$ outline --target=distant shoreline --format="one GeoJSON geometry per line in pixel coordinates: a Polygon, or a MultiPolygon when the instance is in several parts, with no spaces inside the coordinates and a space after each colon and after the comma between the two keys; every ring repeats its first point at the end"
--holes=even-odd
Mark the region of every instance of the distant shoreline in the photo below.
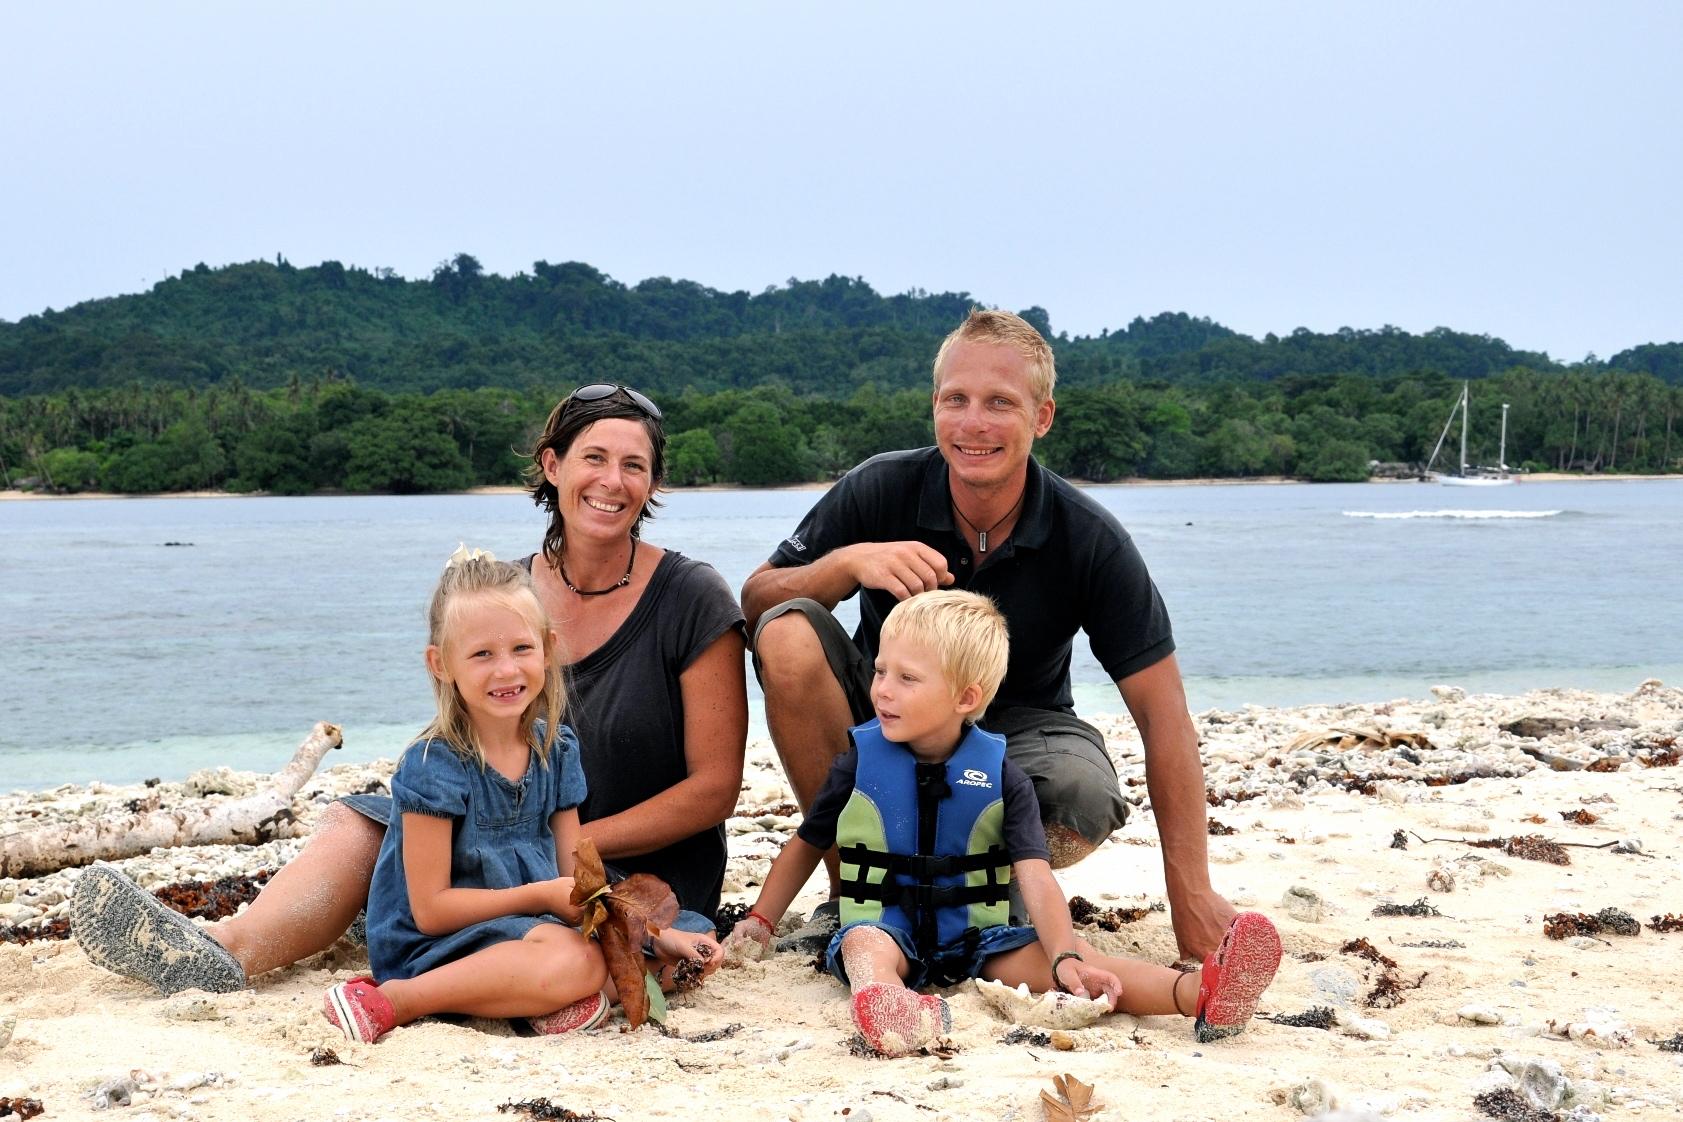
{"type": "MultiPolygon", "coordinates": [[[[214,490],[126,494],[105,492],[53,493],[0,489],[0,502],[171,499],[262,499],[280,497],[390,497],[390,492],[357,493],[325,490],[302,496],[275,496],[265,492],[235,492],[214,490]]],[[[1306,481],[1282,476],[1234,478],[1217,477],[1165,480],[1130,478],[1103,483],[1073,480],[1084,487],[1183,487],[1285,485],[1319,486],[1306,481]]],[[[1683,479],[1683,474],[1644,474],[1604,473],[1589,475],[1560,472],[1543,472],[1514,477],[1517,484],[1552,482],[1632,482],[1683,479]]],[[[672,493],[691,493],[757,491],[825,491],[833,484],[826,481],[768,486],[748,486],[733,484],[713,484],[666,488],[672,493]]],[[[506,495],[527,493],[520,485],[497,485],[470,488],[463,491],[430,492],[426,495],[506,495]]],[[[1379,485],[1418,484],[1419,479],[1373,478],[1363,482],[1379,485]]]]}

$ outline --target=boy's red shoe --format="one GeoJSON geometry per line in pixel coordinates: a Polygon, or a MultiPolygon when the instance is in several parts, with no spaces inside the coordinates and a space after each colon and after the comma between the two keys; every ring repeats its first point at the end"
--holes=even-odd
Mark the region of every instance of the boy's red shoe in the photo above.
{"type": "Polygon", "coordinates": [[[395,1011],[390,1002],[379,990],[371,977],[357,977],[329,988],[324,996],[323,1008],[326,1019],[345,1034],[348,1039],[373,1043],[396,1026],[395,1011]]]}
{"type": "Polygon", "coordinates": [[[852,1000],[853,1020],[867,1044],[878,1053],[890,1057],[910,1054],[932,1043],[939,1037],[951,1031],[951,1014],[947,1002],[939,996],[918,994],[899,984],[876,983],[864,986],[854,993],[852,1000]]]}
{"type": "Polygon", "coordinates": [[[557,1011],[543,1016],[530,1018],[528,1022],[531,1028],[540,1035],[552,1035],[592,1028],[601,1023],[609,1011],[610,1003],[605,994],[598,992],[580,999],[557,1011]]]}
{"type": "Polygon", "coordinates": [[[1246,912],[1236,916],[1229,926],[1220,945],[1203,964],[1196,1012],[1195,1033],[1197,1041],[1206,1043],[1241,1033],[1254,1013],[1258,999],[1273,979],[1281,959],[1281,942],[1273,924],[1260,913],[1246,912]]]}

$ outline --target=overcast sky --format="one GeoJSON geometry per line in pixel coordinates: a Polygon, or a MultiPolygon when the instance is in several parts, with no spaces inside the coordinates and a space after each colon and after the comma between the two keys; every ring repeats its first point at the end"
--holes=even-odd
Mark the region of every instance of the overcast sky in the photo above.
{"type": "Polygon", "coordinates": [[[541,260],[583,260],[628,283],[659,274],[748,291],[833,273],[862,277],[881,292],[959,290],[1001,307],[1045,306],[1057,330],[1089,334],[1164,310],[1187,310],[1251,334],[1392,325],[1485,332],[1565,360],[1683,337],[1683,3],[1360,3],[1338,4],[1054,4],[1030,17],[1027,5],[955,4],[12,4],[0,11],[0,320],[144,288],[187,267],[284,256],[299,266],[327,259],[419,277],[463,250],[504,275],[541,260]]]}

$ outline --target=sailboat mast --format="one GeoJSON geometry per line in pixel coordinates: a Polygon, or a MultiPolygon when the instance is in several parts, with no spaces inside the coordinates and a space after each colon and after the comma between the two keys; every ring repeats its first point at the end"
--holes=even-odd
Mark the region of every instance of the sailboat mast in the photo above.
{"type": "Polygon", "coordinates": [[[1464,382],[1461,404],[1462,418],[1460,452],[1460,467],[1459,474],[1464,477],[1467,473],[1467,447],[1468,383],[1464,382]]]}
{"type": "Polygon", "coordinates": [[[1505,461],[1505,447],[1506,425],[1509,407],[1509,403],[1503,403],[1502,408],[1501,435],[1500,439],[1498,467],[1503,471],[1507,471],[1507,465],[1505,461]]]}

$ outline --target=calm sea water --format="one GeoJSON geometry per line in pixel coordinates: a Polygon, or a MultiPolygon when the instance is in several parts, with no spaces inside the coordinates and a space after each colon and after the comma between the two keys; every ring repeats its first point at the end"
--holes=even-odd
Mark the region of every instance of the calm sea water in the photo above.
{"type": "MultiPolygon", "coordinates": [[[[282,764],[318,718],[345,726],[344,760],[393,755],[427,719],[431,702],[421,660],[423,604],[443,560],[461,539],[511,558],[532,551],[541,535],[540,515],[522,495],[488,496],[172,499],[0,503],[0,790],[102,779],[174,778],[215,763],[267,771],[282,764]]],[[[1534,483],[1482,492],[1414,484],[1093,488],[1133,533],[1170,607],[1193,709],[1419,697],[1435,682],[1506,692],[1545,686],[1629,690],[1647,676],[1683,682],[1683,629],[1674,573],[1683,551],[1683,483],[1659,481],[1534,483]]],[[[674,493],[648,531],[651,540],[713,563],[736,588],[817,497],[808,491],[674,493]]],[[[1118,694],[1078,639],[1076,702],[1086,711],[1120,711],[1118,694]]]]}

